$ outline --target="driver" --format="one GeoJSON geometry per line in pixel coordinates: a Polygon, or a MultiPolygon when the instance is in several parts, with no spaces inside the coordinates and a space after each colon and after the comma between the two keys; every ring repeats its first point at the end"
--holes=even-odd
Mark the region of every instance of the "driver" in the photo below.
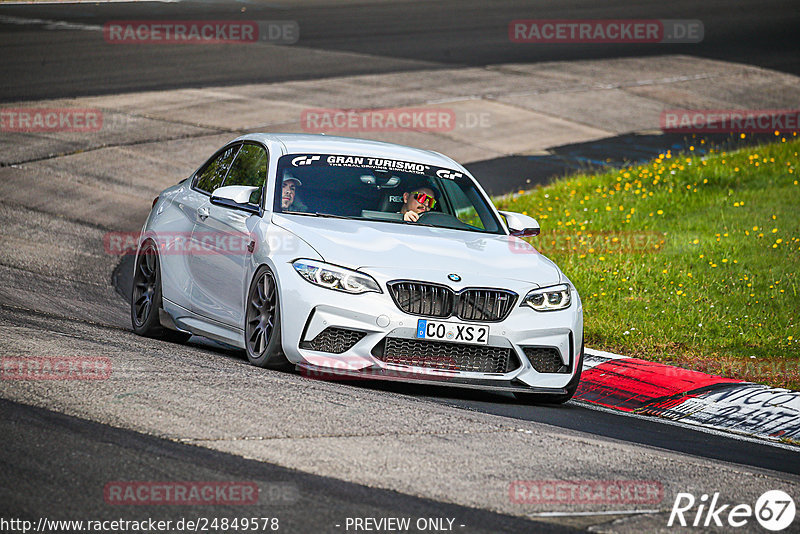
{"type": "Polygon", "coordinates": [[[399,212],[403,215],[403,220],[407,222],[416,222],[421,215],[429,211],[435,207],[437,201],[435,191],[430,187],[425,186],[403,193],[403,199],[404,203],[399,212]]]}
{"type": "Polygon", "coordinates": [[[296,189],[302,185],[301,181],[290,173],[286,172],[282,181],[281,206],[283,211],[305,211],[306,207],[298,200],[296,198],[296,189]]]}

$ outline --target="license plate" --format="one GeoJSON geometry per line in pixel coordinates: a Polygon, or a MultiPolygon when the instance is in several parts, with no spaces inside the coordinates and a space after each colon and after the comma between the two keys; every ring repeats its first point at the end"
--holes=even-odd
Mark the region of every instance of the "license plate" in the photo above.
{"type": "Polygon", "coordinates": [[[485,325],[470,325],[458,323],[435,321],[419,319],[416,336],[419,339],[443,341],[458,343],[481,344],[488,344],[489,327],[485,325]]]}

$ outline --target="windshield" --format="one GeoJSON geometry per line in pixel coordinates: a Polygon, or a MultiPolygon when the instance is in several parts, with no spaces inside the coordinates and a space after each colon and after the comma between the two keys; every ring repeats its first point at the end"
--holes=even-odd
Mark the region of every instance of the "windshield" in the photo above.
{"type": "Polygon", "coordinates": [[[372,220],[403,224],[415,224],[487,233],[505,233],[487,202],[477,189],[472,180],[461,172],[445,168],[397,160],[346,155],[322,154],[292,154],[281,157],[278,163],[278,175],[273,208],[275,212],[321,216],[333,216],[351,219],[372,220]]]}

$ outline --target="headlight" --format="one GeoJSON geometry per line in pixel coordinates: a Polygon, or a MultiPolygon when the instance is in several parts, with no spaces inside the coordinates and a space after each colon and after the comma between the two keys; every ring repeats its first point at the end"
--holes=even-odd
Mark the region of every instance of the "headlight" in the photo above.
{"type": "Polygon", "coordinates": [[[558,285],[541,288],[530,291],[523,300],[521,305],[528,306],[537,311],[552,311],[564,309],[570,306],[571,302],[570,286],[566,284],[560,284],[558,285]]]}
{"type": "Polygon", "coordinates": [[[376,281],[368,275],[315,260],[299,259],[292,264],[298,274],[311,283],[330,289],[356,294],[368,292],[383,293],[376,281]]]}

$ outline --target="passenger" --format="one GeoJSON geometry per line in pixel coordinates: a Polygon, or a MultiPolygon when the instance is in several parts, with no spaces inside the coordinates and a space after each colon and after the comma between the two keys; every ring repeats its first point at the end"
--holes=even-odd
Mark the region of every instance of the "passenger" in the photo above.
{"type": "Polygon", "coordinates": [[[403,198],[404,203],[399,212],[403,215],[403,220],[407,222],[416,222],[421,215],[433,209],[437,203],[435,192],[431,187],[423,186],[404,193],[403,198]]]}

